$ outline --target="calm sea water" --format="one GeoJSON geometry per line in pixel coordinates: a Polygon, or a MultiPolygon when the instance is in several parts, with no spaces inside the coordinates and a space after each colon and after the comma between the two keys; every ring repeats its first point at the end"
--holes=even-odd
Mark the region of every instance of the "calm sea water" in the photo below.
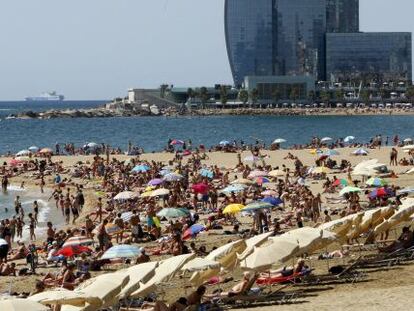
{"type": "Polygon", "coordinates": [[[289,145],[307,143],[312,136],[328,136],[334,138],[344,137],[350,135],[355,136],[359,142],[366,142],[375,135],[392,136],[398,133],[401,138],[414,137],[414,116],[323,116],[295,117],[261,116],[222,116],[200,117],[178,117],[174,118],[160,117],[100,118],[93,118],[37,120],[4,120],[8,114],[23,110],[43,110],[53,108],[71,108],[94,107],[100,105],[105,101],[83,102],[65,102],[61,104],[16,102],[12,103],[0,103],[0,153],[4,155],[8,151],[15,152],[33,145],[41,147],[52,147],[57,143],[73,142],[78,145],[88,142],[105,143],[125,149],[129,141],[144,148],[147,152],[160,150],[164,148],[168,139],[191,139],[194,144],[203,144],[210,146],[217,144],[222,140],[243,140],[248,143],[254,142],[257,137],[268,143],[279,137],[286,139],[289,145]]]}

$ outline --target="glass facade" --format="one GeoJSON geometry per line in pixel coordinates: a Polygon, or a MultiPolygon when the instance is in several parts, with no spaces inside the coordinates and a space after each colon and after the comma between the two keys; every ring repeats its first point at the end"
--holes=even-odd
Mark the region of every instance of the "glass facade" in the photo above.
{"type": "Polygon", "coordinates": [[[241,85],[246,75],[272,75],[274,72],[273,68],[274,58],[274,48],[275,36],[273,18],[274,20],[274,0],[227,0],[225,4],[225,29],[227,49],[235,85],[241,85]]]}
{"type": "Polygon", "coordinates": [[[326,0],[226,0],[225,7],[225,28],[227,49],[235,85],[241,85],[245,76],[250,75],[299,75],[308,74],[320,78],[324,78],[324,35],[326,31],[326,0]]]}
{"type": "Polygon", "coordinates": [[[327,79],[334,81],[365,80],[387,81],[388,80],[412,80],[412,58],[411,33],[382,33],[330,33],[326,34],[326,50],[327,56],[326,61],[327,79]]]}
{"type": "Polygon", "coordinates": [[[327,0],[327,32],[330,33],[336,32],[343,33],[354,33],[359,32],[359,0],[327,0]]]}

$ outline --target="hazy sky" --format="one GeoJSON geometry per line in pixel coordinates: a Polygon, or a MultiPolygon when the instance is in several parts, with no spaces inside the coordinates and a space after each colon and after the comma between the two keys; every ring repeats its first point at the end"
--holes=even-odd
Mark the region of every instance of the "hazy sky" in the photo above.
{"type": "MultiPolygon", "coordinates": [[[[106,99],[124,95],[129,87],[155,87],[165,82],[179,86],[206,85],[232,82],[225,46],[223,19],[224,0],[14,0],[2,2],[0,6],[0,100],[20,99],[28,95],[37,95],[43,91],[54,90],[64,94],[69,99],[106,99]]],[[[414,31],[414,21],[411,16],[414,9],[414,0],[361,0],[361,31],[414,31]]]]}

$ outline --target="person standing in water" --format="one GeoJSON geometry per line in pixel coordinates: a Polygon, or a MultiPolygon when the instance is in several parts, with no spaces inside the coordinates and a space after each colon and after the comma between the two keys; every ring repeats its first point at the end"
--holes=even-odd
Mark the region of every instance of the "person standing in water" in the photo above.
{"type": "Polygon", "coordinates": [[[38,218],[39,208],[38,202],[35,200],[33,203],[33,214],[34,212],[33,216],[37,225],[38,222],[38,218]]]}

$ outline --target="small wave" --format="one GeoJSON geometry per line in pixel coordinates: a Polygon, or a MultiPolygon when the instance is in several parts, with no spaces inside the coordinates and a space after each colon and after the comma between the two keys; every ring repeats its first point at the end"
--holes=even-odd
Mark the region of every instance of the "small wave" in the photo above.
{"type": "Polygon", "coordinates": [[[13,185],[9,185],[7,189],[9,191],[15,191],[19,192],[26,191],[26,189],[22,188],[19,186],[13,185]]]}

